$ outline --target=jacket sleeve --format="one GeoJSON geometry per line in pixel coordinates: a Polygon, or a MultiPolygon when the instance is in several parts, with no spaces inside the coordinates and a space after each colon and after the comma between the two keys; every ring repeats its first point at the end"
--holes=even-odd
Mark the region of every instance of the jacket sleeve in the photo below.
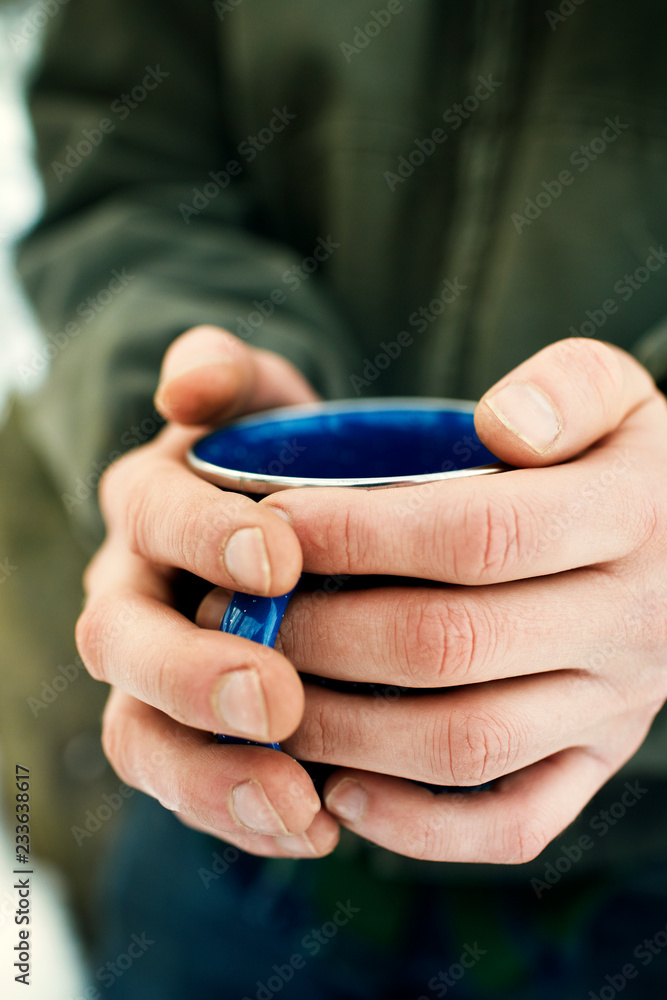
{"type": "Polygon", "coordinates": [[[35,308],[46,338],[44,347],[20,373],[29,390],[49,357],[49,377],[23,404],[24,424],[32,442],[46,460],[62,498],[89,542],[98,542],[102,529],[93,490],[103,468],[122,451],[149,438],[159,427],[152,403],[160,362],[167,345],[186,328],[201,323],[215,323],[247,337],[249,343],[273,349],[292,360],[324,395],[349,395],[350,347],[347,331],[318,273],[295,290],[286,290],[282,277],[302,257],[288,246],[261,235],[261,192],[254,191],[250,171],[227,172],[229,161],[242,162],[227,129],[220,53],[222,26],[209,0],[70,0],[52,16],[43,57],[32,88],[31,107],[47,204],[41,221],[19,248],[18,270],[35,308]]]}

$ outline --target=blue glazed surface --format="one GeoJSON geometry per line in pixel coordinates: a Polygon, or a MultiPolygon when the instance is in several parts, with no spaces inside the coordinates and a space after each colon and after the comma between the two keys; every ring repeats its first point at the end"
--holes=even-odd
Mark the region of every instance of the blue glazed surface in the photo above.
{"type": "MultiPolygon", "coordinates": [[[[274,598],[260,597],[239,592],[235,593],[221,622],[220,631],[242,636],[267,646],[273,647],[289,600],[295,588],[288,593],[274,598]]],[[[251,740],[217,734],[218,742],[225,743],[265,746],[277,750],[281,749],[278,743],[258,744],[251,740]]]]}
{"type": "Polygon", "coordinates": [[[264,474],[308,478],[377,478],[419,475],[470,468],[495,462],[496,458],[481,444],[475,432],[472,413],[433,409],[403,408],[394,410],[362,410],[355,412],[313,414],[232,425],[204,437],[193,447],[194,454],[200,460],[243,473],[264,474]]]}

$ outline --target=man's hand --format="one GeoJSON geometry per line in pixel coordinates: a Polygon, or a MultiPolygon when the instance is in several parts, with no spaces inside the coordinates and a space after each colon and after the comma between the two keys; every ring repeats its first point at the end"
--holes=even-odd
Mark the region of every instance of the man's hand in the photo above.
{"type": "Polygon", "coordinates": [[[124,781],[154,796],[191,826],[211,832],[254,854],[315,857],[332,851],[338,839],[338,823],[323,810],[308,774],[289,755],[251,746],[219,746],[210,735],[216,731],[266,742],[284,739],[298,726],[304,706],[303,686],[296,672],[283,655],[240,637],[202,630],[174,610],[172,588],[176,566],[212,583],[257,594],[279,595],[296,584],[301,570],[301,551],[295,534],[282,517],[247,498],[222,491],[196,477],[183,463],[188,445],[210,425],[234,415],[273,406],[311,401],[317,397],[299,373],[287,362],[270,352],[253,350],[220,329],[197,328],[175,341],[166,355],[155,405],[171,423],[151,442],[117,461],[103,478],[100,497],[109,534],[84,577],[88,600],[77,626],[77,643],[91,675],[114,686],[105,711],[103,738],[106,754],[124,781]],[[193,431],[177,424],[198,425],[193,431]]]}
{"type": "MultiPolygon", "coordinates": [[[[326,808],[352,830],[400,854],[431,860],[514,863],[532,859],[573,820],[596,791],[636,752],[667,695],[667,406],[646,372],[626,353],[590,339],[555,343],[520,366],[486,394],[476,410],[476,426],[486,446],[517,469],[499,475],[390,490],[302,490],[283,492],[261,501],[260,507],[286,512],[302,546],[305,569],[314,573],[407,575],[452,585],[421,588],[397,587],[330,595],[326,601],[304,594],[294,597],[281,632],[282,651],[298,669],[333,677],[403,686],[402,697],[370,697],[307,686],[304,721],[285,747],[298,758],[352,767],[331,776],[325,790],[326,808]],[[470,795],[436,794],[400,778],[464,787],[494,780],[493,788],[470,795]],[[445,688],[442,693],[417,693],[417,688],[445,688]]],[[[219,622],[224,593],[212,592],[199,613],[203,625],[219,622]]]]}

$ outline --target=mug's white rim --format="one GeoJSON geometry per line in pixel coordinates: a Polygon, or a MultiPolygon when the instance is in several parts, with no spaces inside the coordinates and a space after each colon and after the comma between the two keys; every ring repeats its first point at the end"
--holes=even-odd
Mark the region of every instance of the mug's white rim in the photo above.
{"type": "MultiPolygon", "coordinates": [[[[244,492],[269,494],[285,489],[312,487],[342,487],[379,488],[407,486],[437,481],[498,473],[509,469],[505,463],[497,462],[465,469],[406,476],[371,478],[328,478],[296,477],[246,472],[223,467],[196,457],[193,446],[188,450],[186,458],[191,468],[207,481],[224,488],[244,492]]],[[[402,409],[449,410],[471,414],[477,405],[474,401],[415,397],[383,397],[375,399],[328,401],[300,404],[272,409],[231,421],[221,430],[280,421],[287,418],[295,419],[324,414],[336,415],[363,410],[381,411],[402,409]]]]}

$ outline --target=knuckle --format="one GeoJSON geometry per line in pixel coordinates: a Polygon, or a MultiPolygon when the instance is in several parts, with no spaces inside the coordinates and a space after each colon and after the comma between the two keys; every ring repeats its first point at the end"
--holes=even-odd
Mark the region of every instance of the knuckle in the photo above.
{"type": "Polygon", "coordinates": [[[316,704],[307,702],[307,709],[300,730],[300,743],[303,742],[313,760],[326,760],[328,754],[336,742],[332,742],[325,711],[322,703],[318,700],[316,704]]]}
{"type": "Polygon", "coordinates": [[[611,411],[616,405],[623,387],[623,371],[620,359],[616,351],[604,343],[588,338],[568,338],[559,343],[559,358],[563,369],[574,391],[580,393],[580,401],[589,410],[592,396],[603,415],[612,415],[611,411]]]}
{"type": "Polygon", "coordinates": [[[338,520],[338,528],[339,532],[338,545],[342,552],[343,572],[353,573],[355,567],[359,565],[359,545],[358,530],[355,526],[350,511],[348,510],[342,520],[338,520]]]}
{"type": "Polygon", "coordinates": [[[480,585],[505,579],[511,579],[522,573],[530,556],[538,551],[538,535],[534,513],[519,497],[512,497],[511,501],[503,498],[490,499],[475,496],[466,498],[461,518],[462,528],[460,538],[452,548],[458,555],[455,571],[458,582],[470,585],[480,585]]]}
{"type": "Polygon", "coordinates": [[[128,758],[128,741],[125,737],[123,720],[115,707],[114,699],[110,698],[103,714],[101,740],[103,751],[118,776],[127,784],[133,784],[135,780],[128,758]]]}
{"type": "Polygon", "coordinates": [[[113,514],[122,500],[126,480],[130,474],[132,468],[136,462],[134,452],[129,452],[110,464],[103,472],[98,487],[98,494],[101,510],[107,519],[113,519],[113,514]]]}
{"type": "Polygon", "coordinates": [[[633,502],[629,512],[635,551],[648,546],[659,549],[660,554],[664,556],[667,539],[667,506],[664,502],[664,498],[657,497],[651,484],[647,484],[648,488],[639,490],[633,498],[633,502]]]}
{"type": "Polygon", "coordinates": [[[538,816],[512,813],[505,818],[498,836],[490,838],[493,854],[489,860],[494,863],[517,865],[526,863],[536,859],[549,844],[550,838],[544,823],[538,816]]]}
{"type": "Polygon", "coordinates": [[[75,640],[77,648],[88,671],[95,680],[101,681],[105,680],[103,665],[103,652],[106,615],[103,598],[89,600],[75,625],[75,640]]]}
{"type": "Polygon", "coordinates": [[[481,712],[471,713],[458,708],[450,712],[436,743],[436,762],[442,763],[448,756],[450,769],[455,783],[463,786],[481,784],[510,772],[517,757],[519,741],[511,725],[499,716],[481,712]],[[444,739],[446,746],[441,745],[444,739]]]}
{"type": "Polygon", "coordinates": [[[121,642],[131,627],[136,623],[138,616],[133,594],[128,595],[121,592],[110,592],[89,599],[76,624],[75,635],[77,647],[89,672],[94,679],[107,682],[111,681],[109,668],[117,657],[117,644],[121,642]]]}
{"type": "Polygon", "coordinates": [[[326,519],[326,525],[317,545],[324,559],[328,565],[335,565],[335,572],[343,574],[354,574],[362,571],[364,553],[370,548],[369,543],[364,543],[363,536],[363,528],[358,517],[354,514],[351,508],[341,510],[338,514],[326,519]]]}
{"type": "Polygon", "coordinates": [[[473,609],[465,598],[445,603],[444,607],[445,657],[442,684],[463,684],[472,683],[479,675],[487,663],[496,660],[501,646],[500,626],[496,616],[476,602],[473,609]]]}
{"type": "Polygon", "coordinates": [[[175,671],[172,668],[170,650],[156,650],[150,660],[138,665],[138,685],[150,702],[159,707],[161,711],[180,722],[184,722],[182,708],[179,704],[175,671]]]}
{"type": "Polygon", "coordinates": [[[148,554],[150,550],[150,542],[153,535],[156,522],[156,513],[153,509],[151,494],[142,479],[135,478],[125,484],[123,503],[123,517],[126,541],[131,551],[135,554],[148,554]]]}
{"type": "Polygon", "coordinates": [[[488,660],[494,658],[500,643],[497,623],[492,615],[476,606],[471,609],[467,599],[461,599],[455,595],[431,597],[418,593],[412,599],[408,599],[403,616],[393,615],[394,642],[398,656],[402,657],[408,678],[415,686],[440,687],[470,683],[488,660]]]}
{"type": "Polygon", "coordinates": [[[100,506],[103,512],[107,517],[115,505],[118,490],[119,468],[122,458],[107,467],[102,474],[98,488],[98,495],[100,506]]]}
{"type": "Polygon", "coordinates": [[[439,861],[446,860],[451,837],[443,818],[430,812],[426,815],[417,815],[410,818],[403,832],[405,847],[407,854],[416,860],[429,861],[439,861]]]}
{"type": "Polygon", "coordinates": [[[175,721],[190,726],[196,726],[200,722],[201,710],[198,711],[196,685],[188,682],[188,674],[184,664],[204,663],[210,656],[210,648],[207,643],[208,636],[188,633],[187,647],[178,641],[167,642],[163,647],[154,649],[150,656],[136,663],[137,681],[140,689],[148,700],[175,721]]]}
{"type": "Polygon", "coordinates": [[[390,626],[393,630],[393,640],[397,661],[401,661],[406,674],[406,678],[414,687],[433,686],[441,686],[445,681],[446,673],[445,664],[449,635],[447,629],[446,615],[422,594],[408,596],[404,615],[392,615],[390,626]]]}
{"type": "MultiPolygon", "coordinates": [[[[164,767],[159,767],[151,762],[151,776],[148,784],[154,797],[166,808],[172,811],[178,810],[198,818],[207,825],[211,826],[211,815],[204,815],[200,796],[197,795],[197,789],[189,778],[186,770],[173,765],[165,772],[164,767]]],[[[218,801],[224,801],[223,794],[218,801]]]]}
{"type": "MultiPolygon", "coordinates": [[[[643,649],[653,655],[657,655],[661,670],[664,662],[664,651],[667,646],[667,593],[661,587],[657,590],[647,583],[633,581],[631,585],[624,581],[623,600],[624,612],[620,619],[616,618],[616,627],[621,631],[615,647],[620,651],[643,649]]],[[[614,578],[614,583],[618,589],[619,580],[614,578]]]]}
{"type": "Polygon", "coordinates": [[[347,762],[340,759],[341,745],[357,747],[363,744],[364,733],[355,713],[337,714],[332,713],[330,700],[320,697],[320,691],[310,691],[306,686],[306,708],[302,722],[295,735],[299,755],[308,760],[327,762],[334,761],[343,765],[347,762]]]}

